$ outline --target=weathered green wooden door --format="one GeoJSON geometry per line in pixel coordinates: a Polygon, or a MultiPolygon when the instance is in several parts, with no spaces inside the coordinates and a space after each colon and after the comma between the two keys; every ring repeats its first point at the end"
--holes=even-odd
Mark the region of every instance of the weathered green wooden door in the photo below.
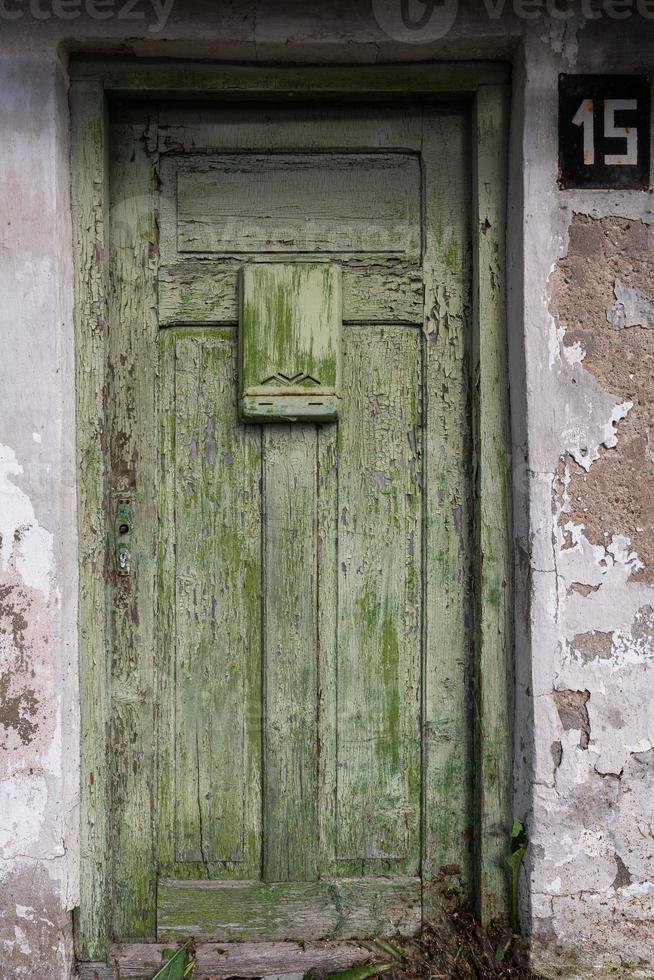
{"type": "Polygon", "coordinates": [[[114,111],[111,133],[110,215],[111,267],[109,430],[110,483],[119,549],[128,514],[128,560],[114,570],[111,675],[111,839],[113,932],[117,938],[246,940],[317,939],[414,930],[436,904],[443,879],[466,896],[471,886],[472,758],[469,507],[471,458],[469,397],[470,221],[469,121],[465,108],[414,105],[127,105],[114,111]],[[328,263],[340,270],[342,301],[340,402],[336,422],[245,422],[239,418],[239,277],[244,267],[262,263],[328,263]]]}

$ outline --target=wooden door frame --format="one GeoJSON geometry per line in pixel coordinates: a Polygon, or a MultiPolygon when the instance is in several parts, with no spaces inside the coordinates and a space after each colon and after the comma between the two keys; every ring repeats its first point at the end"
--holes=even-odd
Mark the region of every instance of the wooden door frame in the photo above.
{"type": "Polygon", "coordinates": [[[508,65],[492,62],[461,62],[387,66],[259,67],[85,57],[71,62],[72,202],[74,240],[79,552],[80,557],[79,634],[81,729],[81,894],[77,920],[78,957],[85,962],[106,960],[111,942],[108,934],[109,868],[108,704],[106,572],[113,521],[106,506],[104,441],[107,356],[107,289],[108,103],[114,98],[232,100],[387,99],[465,100],[472,118],[473,343],[473,425],[475,472],[475,732],[476,888],[478,916],[483,923],[508,920],[510,892],[506,863],[511,822],[513,675],[513,597],[509,411],[506,326],[505,235],[510,78],[508,65]]]}

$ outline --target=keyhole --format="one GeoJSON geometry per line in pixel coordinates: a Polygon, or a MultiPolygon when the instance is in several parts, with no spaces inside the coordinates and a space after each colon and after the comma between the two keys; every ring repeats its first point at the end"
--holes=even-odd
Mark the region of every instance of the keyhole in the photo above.
{"type": "Polygon", "coordinates": [[[127,534],[129,530],[129,525],[124,523],[119,526],[119,533],[122,534],[127,534]]]}

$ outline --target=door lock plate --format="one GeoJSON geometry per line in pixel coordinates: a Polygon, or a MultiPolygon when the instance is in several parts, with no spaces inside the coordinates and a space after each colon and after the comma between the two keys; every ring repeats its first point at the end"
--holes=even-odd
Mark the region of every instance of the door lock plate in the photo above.
{"type": "Polygon", "coordinates": [[[121,576],[127,576],[131,574],[132,552],[132,535],[134,520],[133,509],[129,501],[119,501],[116,508],[114,531],[114,545],[116,569],[117,574],[121,576]]]}

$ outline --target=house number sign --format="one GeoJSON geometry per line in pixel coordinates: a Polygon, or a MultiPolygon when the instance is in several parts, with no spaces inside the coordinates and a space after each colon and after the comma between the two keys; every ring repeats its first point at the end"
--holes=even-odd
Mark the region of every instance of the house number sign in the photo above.
{"type": "Polygon", "coordinates": [[[648,77],[635,75],[575,75],[561,74],[559,78],[559,184],[563,188],[618,189],[648,189],[650,180],[650,87],[648,77]]]}

